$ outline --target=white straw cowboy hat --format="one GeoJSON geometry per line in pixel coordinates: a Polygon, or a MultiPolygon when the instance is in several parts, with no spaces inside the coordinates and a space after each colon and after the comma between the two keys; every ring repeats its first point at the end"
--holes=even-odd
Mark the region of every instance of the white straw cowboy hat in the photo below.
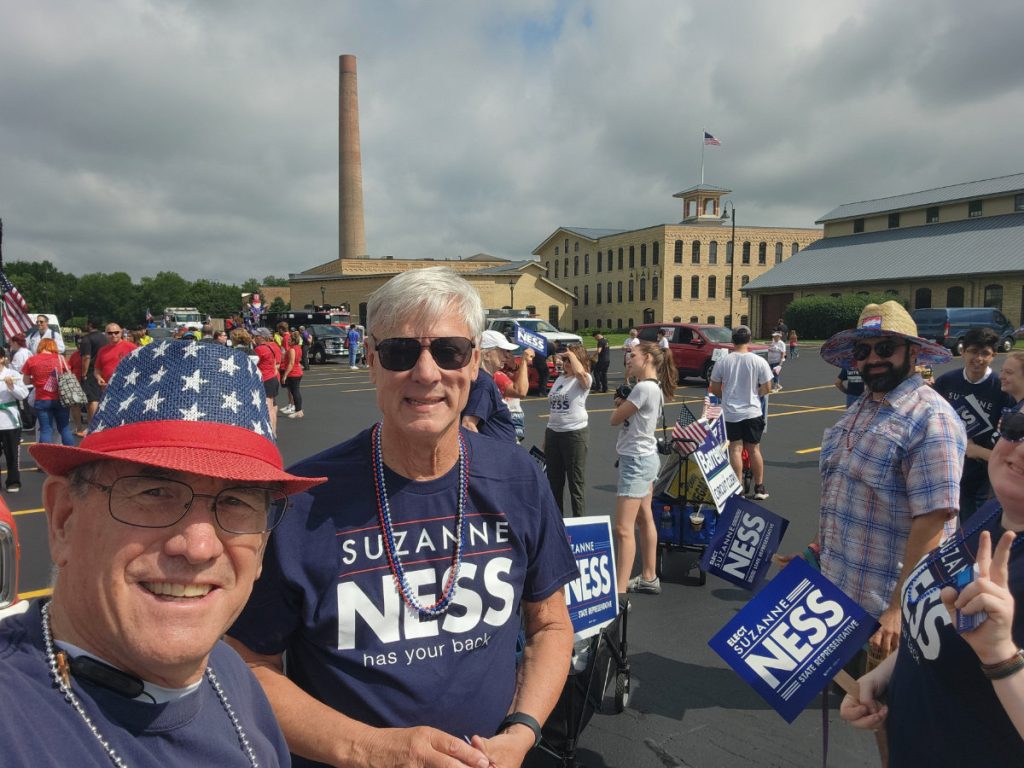
{"type": "Polygon", "coordinates": [[[917,357],[918,363],[937,364],[946,362],[952,358],[951,352],[942,346],[919,337],[915,322],[903,306],[895,301],[888,301],[882,304],[869,304],[862,310],[856,328],[842,331],[834,335],[821,346],[820,355],[826,362],[838,367],[852,367],[855,363],[852,349],[858,340],[883,336],[897,336],[920,348],[917,357]]]}

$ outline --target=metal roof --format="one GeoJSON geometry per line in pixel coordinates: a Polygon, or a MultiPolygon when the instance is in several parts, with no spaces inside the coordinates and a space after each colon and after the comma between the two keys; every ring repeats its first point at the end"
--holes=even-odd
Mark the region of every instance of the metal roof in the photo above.
{"type": "Polygon", "coordinates": [[[968,182],[901,195],[840,205],[815,222],[819,224],[831,221],[863,217],[869,215],[898,211],[951,202],[1024,191],[1024,172],[985,180],[968,182]]]}
{"type": "Polygon", "coordinates": [[[692,193],[701,192],[713,192],[723,194],[729,194],[732,190],[719,186],[707,184],[699,184],[681,191],[673,195],[674,198],[679,198],[692,193]]]}
{"type": "Polygon", "coordinates": [[[571,227],[560,227],[562,230],[576,234],[587,239],[595,241],[602,238],[616,235],[634,230],[622,229],[609,229],[593,228],[571,227]]]}
{"type": "Polygon", "coordinates": [[[952,275],[1024,272],[1024,214],[1015,213],[1000,216],[976,218],[938,224],[821,239],[749,283],[743,290],[758,291],[769,289],[929,278],[952,275]]]}
{"type": "Polygon", "coordinates": [[[476,270],[469,274],[479,275],[492,274],[510,273],[519,271],[532,264],[540,266],[543,269],[538,260],[525,260],[523,261],[509,262],[507,264],[476,270]]]}

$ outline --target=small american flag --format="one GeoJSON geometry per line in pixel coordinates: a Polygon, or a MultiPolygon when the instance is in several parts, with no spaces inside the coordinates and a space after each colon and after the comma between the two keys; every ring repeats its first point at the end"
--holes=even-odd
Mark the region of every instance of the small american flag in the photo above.
{"type": "Polygon", "coordinates": [[[4,272],[0,268],[0,291],[3,295],[3,328],[4,335],[7,339],[19,333],[24,333],[33,328],[33,324],[28,315],[27,303],[20,293],[9,280],[4,272]]]}
{"type": "Polygon", "coordinates": [[[706,395],[704,399],[703,413],[702,416],[706,422],[711,423],[722,415],[722,408],[720,404],[712,404],[710,396],[706,395]]]}
{"type": "Polygon", "coordinates": [[[705,131],[704,134],[704,145],[718,146],[722,145],[721,144],[720,140],[715,137],[711,134],[705,131]]]}
{"type": "Polygon", "coordinates": [[[691,454],[704,440],[708,432],[706,425],[694,417],[689,408],[684,405],[680,410],[678,418],[671,431],[674,449],[684,456],[691,454]]]}

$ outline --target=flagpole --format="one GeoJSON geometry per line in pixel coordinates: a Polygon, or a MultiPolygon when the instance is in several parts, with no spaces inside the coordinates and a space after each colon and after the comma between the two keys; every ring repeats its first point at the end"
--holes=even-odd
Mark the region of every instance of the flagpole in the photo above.
{"type": "MultiPolygon", "coordinates": [[[[4,333],[3,318],[4,299],[2,295],[0,295],[0,343],[4,343],[5,347],[6,338],[4,333]]],[[[3,256],[2,252],[3,232],[3,222],[1,217],[0,219],[0,273],[3,273],[3,256]]]]}
{"type": "Polygon", "coordinates": [[[704,137],[706,132],[706,128],[702,128],[701,135],[701,152],[700,175],[700,185],[703,186],[704,182],[704,156],[705,144],[704,137]]]}

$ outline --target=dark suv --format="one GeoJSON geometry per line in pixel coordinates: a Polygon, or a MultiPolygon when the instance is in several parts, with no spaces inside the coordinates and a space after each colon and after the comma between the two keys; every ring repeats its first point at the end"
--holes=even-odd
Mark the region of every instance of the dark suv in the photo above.
{"type": "MultiPolygon", "coordinates": [[[[680,323],[654,323],[638,326],[640,341],[658,343],[657,334],[659,330],[665,329],[680,381],[686,377],[700,377],[706,383],[710,381],[710,377],[715,361],[724,356],[734,349],[731,330],[722,326],[702,324],[680,323]]],[[[750,344],[749,349],[758,354],[765,355],[768,347],[762,344],[750,344]]]]}
{"type": "Polygon", "coordinates": [[[315,324],[306,327],[313,339],[309,352],[309,358],[312,363],[325,364],[329,358],[342,357],[347,357],[348,353],[346,346],[347,330],[338,326],[315,324]]]}
{"type": "Polygon", "coordinates": [[[914,310],[912,316],[917,326],[918,336],[944,345],[956,355],[963,354],[963,336],[971,327],[988,327],[1001,337],[996,351],[1007,352],[1013,349],[1015,341],[1015,328],[998,309],[990,307],[960,307],[958,308],[925,308],[914,310]]]}

